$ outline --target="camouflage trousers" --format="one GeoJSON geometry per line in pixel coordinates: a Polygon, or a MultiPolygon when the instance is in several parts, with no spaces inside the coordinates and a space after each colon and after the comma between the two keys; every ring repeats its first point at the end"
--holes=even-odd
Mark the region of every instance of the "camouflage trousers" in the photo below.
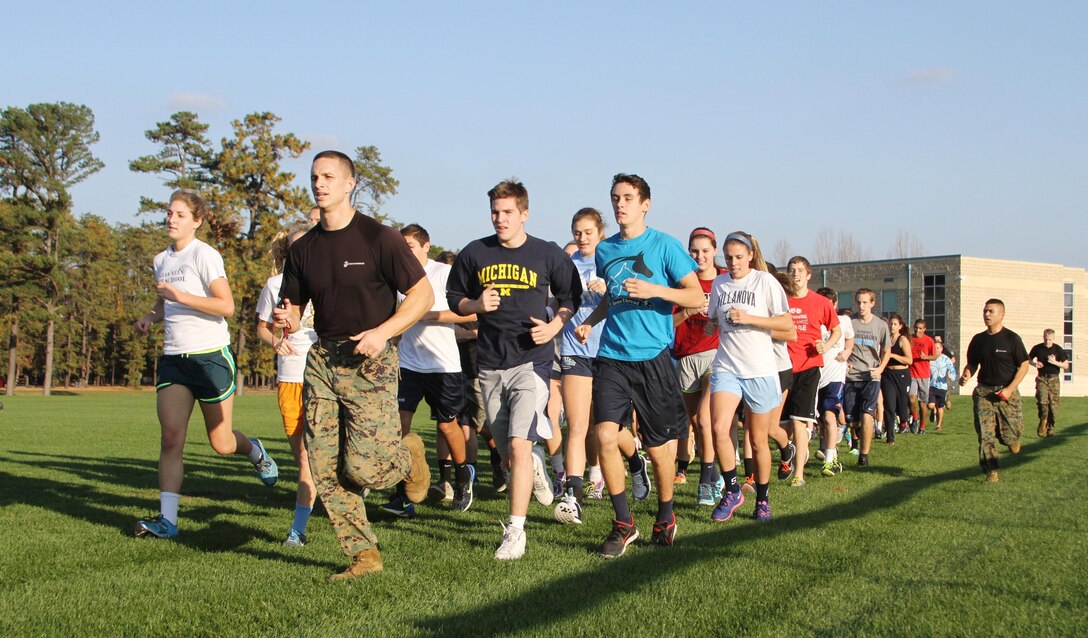
{"type": "Polygon", "coordinates": [[[393,486],[406,477],[411,465],[411,454],[402,442],[397,403],[399,360],[395,346],[389,344],[378,356],[369,358],[350,353],[346,344],[343,355],[315,344],[308,353],[304,381],[303,399],[306,417],[305,439],[313,481],[346,556],[351,556],[376,546],[377,540],[367,519],[362,492],[364,488],[381,489],[393,486]]]}
{"type": "Polygon", "coordinates": [[[1038,435],[1043,436],[1053,432],[1056,422],[1056,417],[1060,403],[1060,375],[1047,376],[1039,375],[1036,380],[1036,395],[1039,420],[1038,435]]]}
{"type": "Polygon", "coordinates": [[[1022,398],[1018,390],[1015,390],[1007,401],[1002,401],[996,392],[1002,387],[986,386],[979,385],[973,392],[974,414],[974,424],[979,443],[979,464],[985,472],[998,469],[998,444],[1011,446],[1019,441],[1023,431],[1022,398]]]}

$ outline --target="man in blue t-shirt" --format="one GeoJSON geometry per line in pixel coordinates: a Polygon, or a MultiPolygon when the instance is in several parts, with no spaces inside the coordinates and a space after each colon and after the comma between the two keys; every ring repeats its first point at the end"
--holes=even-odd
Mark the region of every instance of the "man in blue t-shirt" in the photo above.
{"type": "MultiPolygon", "coordinates": [[[[706,299],[696,274],[697,265],[678,240],[646,226],[645,217],[652,203],[648,183],[637,175],[618,174],[613,179],[611,198],[619,233],[601,242],[596,249],[597,275],[606,281],[607,292],[595,311],[575,331],[581,341],[588,339],[593,326],[607,317],[594,366],[593,417],[597,427],[600,461],[616,517],[599,553],[603,558],[618,558],[638,535],[626,498],[626,477],[617,441],[622,427],[631,424],[637,412],[639,434],[653,464],[658,486],[658,511],[650,543],[659,546],[672,546],[676,531],[676,519],[673,513],[673,470],[676,454],[676,440],[687,436],[687,416],[668,348],[674,333],[672,318],[673,305],[700,309],[706,299]]],[[[633,495],[637,501],[647,498],[650,489],[643,461],[632,459],[633,495]]]]}

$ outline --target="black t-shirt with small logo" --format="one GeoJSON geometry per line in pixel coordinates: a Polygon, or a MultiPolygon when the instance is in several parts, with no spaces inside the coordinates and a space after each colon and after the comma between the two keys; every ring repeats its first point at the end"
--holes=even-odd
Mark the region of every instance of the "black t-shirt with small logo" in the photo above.
{"type": "Polygon", "coordinates": [[[1048,349],[1044,343],[1039,343],[1033,347],[1029,353],[1029,359],[1035,359],[1044,364],[1039,370],[1039,374],[1043,376],[1053,376],[1058,374],[1062,371],[1058,366],[1048,363],[1049,356],[1054,355],[1058,362],[1065,362],[1068,358],[1065,350],[1056,344],[1052,344],[1048,349]]]}
{"type": "Polygon", "coordinates": [[[967,363],[969,367],[981,366],[977,376],[978,384],[986,386],[1006,386],[1012,382],[1020,365],[1029,359],[1022,340],[1018,334],[1004,327],[995,334],[984,331],[975,335],[970,342],[967,352],[967,363]]]}
{"type": "Polygon", "coordinates": [[[376,327],[393,315],[397,305],[396,292],[405,293],[427,275],[399,232],[357,212],[347,226],[339,230],[329,231],[318,225],[296,241],[291,247],[285,267],[280,298],[290,300],[293,305],[303,306],[313,300],[315,330],[321,338],[339,340],[376,327]]]}
{"type": "Polygon", "coordinates": [[[455,313],[462,298],[478,299],[487,285],[493,285],[500,295],[500,306],[496,311],[479,315],[479,327],[477,343],[477,361],[480,369],[505,370],[529,362],[538,363],[549,362],[555,357],[553,341],[536,346],[531,339],[530,331],[534,326],[531,318],[548,321],[549,288],[559,308],[567,308],[573,313],[578,309],[583,290],[580,276],[569,256],[554,243],[530,236],[518,248],[506,248],[494,235],[470,243],[459,254],[448,279],[447,298],[450,307],[455,313]]]}

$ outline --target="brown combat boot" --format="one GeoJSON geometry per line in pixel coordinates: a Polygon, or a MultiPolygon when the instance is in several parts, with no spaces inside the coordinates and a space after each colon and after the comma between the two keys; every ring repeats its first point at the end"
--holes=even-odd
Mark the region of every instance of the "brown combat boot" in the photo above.
{"type": "Polygon", "coordinates": [[[426,460],[424,443],[417,433],[409,433],[403,438],[403,442],[411,453],[411,467],[409,473],[405,478],[405,494],[412,503],[421,503],[426,499],[431,481],[431,472],[426,460]]]}
{"type": "Polygon", "coordinates": [[[1018,441],[1008,446],[1011,453],[1015,455],[1020,453],[1021,449],[1021,443],[1018,441]]]}
{"type": "Polygon", "coordinates": [[[995,483],[999,481],[999,474],[997,470],[993,470],[986,472],[985,481],[987,483],[995,483]]]}
{"type": "Polygon", "coordinates": [[[348,567],[343,571],[330,576],[329,582],[339,582],[383,571],[383,563],[379,552],[377,548],[371,548],[355,555],[352,559],[348,567]]]}
{"type": "Polygon", "coordinates": [[[1038,427],[1037,432],[1037,436],[1041,438],[1047,436],[1047,429],[1045,421],[1041,421],[1038,427]]]}

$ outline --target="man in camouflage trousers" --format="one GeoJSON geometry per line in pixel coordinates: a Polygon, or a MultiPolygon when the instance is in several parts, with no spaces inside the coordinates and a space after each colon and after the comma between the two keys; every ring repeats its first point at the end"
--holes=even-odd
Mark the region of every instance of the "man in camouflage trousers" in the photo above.
{"type": "Polygon", "coordinates": [[[1056,416],[1060,403],[1060,374],[1069,368],[1070,364],[1065,350],[1054,343],[1055,330],[1047,328],[1043,334],[1043,342],[1034,346],[1029,353],[1030,362],[1037,370],[1036,393],[1039,421],[1037,432],[1038,437],[1053,436],[1056,422],[1056,416]]]}
{"type": "Polygon", "coordinates": [[[349,199],[356,183],[351,158],[334,150],[317,154],[311,170],[312,191],[321,213],[321,223],[292,245],[285,265],[280,305],[274,312],[275,325],[289,333],[299,329],[299,309],[312,300],[318,342],[308,352],[303,393],[306,418],[306,440],[313,480],[345,554],[353,558],[348,568],[330,579],[344,580],[383,570],[383,564],[365,512],[363,490],[389,488],[404,479],[406,495],[415,503],[424,500],[431,480],[422,441],[416,433],[402,437],[397,405],[399,363],[396,348],[389,341],[420,319],[433,305],[434,294],[421,265],[398,232],[354,210],[349,199]],[[406,296],[398,307],[397,291],[406,296]]]}
{"type": "Polygon", "coordinates": [[[1007,446],[1012,454],[1018,454],[1021,446],[1020,439],[1023,430],[1022,399],[1017,387],[1027,373],[1029,365],[1027,352],[1019,335],[1003,327],[1005,308],[1001,299],[990,299],[984,304],[983,317],[987,330],[974,335],[968,347],[966,363],[959,381],[962,387],[978,369],[978,382],[973,394],[975,428],[979,443],[979,462],[986,476],[986,482],[993,483],[999,480],[998,470],[999,466],[998,443],[1007,446]]]}

